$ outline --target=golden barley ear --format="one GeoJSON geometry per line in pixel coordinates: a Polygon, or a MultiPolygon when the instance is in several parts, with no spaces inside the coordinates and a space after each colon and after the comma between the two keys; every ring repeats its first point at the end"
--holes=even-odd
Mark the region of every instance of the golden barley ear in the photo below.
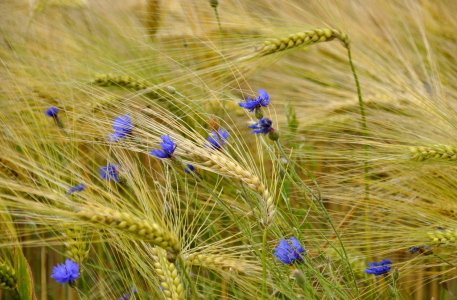
{"type": "Polygon", "coordinates": [[[270,54],[282,51],[288,49],[295,48],[304,45],[309,45],[328,41],[332,41],[333,39],[337,39],[341,42],[344,47],[349,48],[350,43],[349,37],[344,33],[340,31],[333,29],[317,29],[313,30],[295,33],[279,39],[275,38],[264,41],[261,45],[257,47],[256,51],[264,55],[270,54]]]}
{"type": "Polygon", "coordinates": [[[165,294],[167,300],[178,300],[185,299],[185,293],[183,284],[179,275],[178,271],[173,263],[167,260],[167,253],[163,249],[153,248],[152,251],[154,261],[155,259],[154,267],[160,281],[160,285],[164,294],[165,294]]]}
{"type": "Polygon", "coordinates": [[[169,232],[167,229],[163,228],[156,223],[146,219],[142,219],[125,212],[121,212],[108,208],[87,207],[80,209],[77,213],[78,217],[92,224],[101,226],[106,229],[114,229],[136,237],[144,241],[149,242],[166,250],[177,254],[181,251],[179,241],[177,237],[169,232]]]}
{"type": "Polygon", "coordinates": [[[187,153],[190,157],[199,161],[205,166],[210,168],[216,172],[228,177],[238,179],[245,183],[250,189],[258,193],[262,196],[263,204],[262,219],[261,221],[263,226],[267,227],[272,224],[276,213],[276,207],[272,196],[266,187],[253,172],[245,169],[236,162],[223,154],[217,151],[208,152],[204,155],[200,154],[194,146],[189,146],[187,153]]]}

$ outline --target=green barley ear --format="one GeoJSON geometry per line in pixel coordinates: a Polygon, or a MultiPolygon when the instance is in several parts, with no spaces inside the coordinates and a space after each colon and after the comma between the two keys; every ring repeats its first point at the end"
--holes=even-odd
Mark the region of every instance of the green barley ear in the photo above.
{"type": "Polygon", "coordinates": [[[80,230],[75,227],[73,228],[69,228],[65,230],[64,234],[67,238],[67,240],[64,244],[66,248],[66,255],[74,261],[80,265],[83,265],[87,261],[89,254],[88,246],[88,242],[84,240],[83,234],[80,230]]]}
{"type": "Polygon", "coordinates": [[[7,290],[16,288],[17,282],[17,276],[15,271],[13,268],[2,262],[0,262],[0,289],[7,289],[7,290]]]}
{"type": "Polygon", "coordinates": [[[426,232],[429,237],[432,243],[439,244],[445,244],[456,243],[457,239],[457,230],[455,229],[438,229],[431,232],[426,232]]]}
{"type": "Polygon", "coordinates": [[[191,266],[197,266],[202,267],[213,270],[221,270],[226,271],[230,270],[234,271],[238,274],[246,274],[248,264],[243,263],[237,260],[230,259],[221,255],[216,255],[194,254],[189,254],[185,259],[187,264],[191,266]]]}
{"type": "Polygon", "coordinates": [[[289,104],[286,104],[285,107],[288,126],[292,133],[295,133],[297,130],[299,123],[298,119],[297,118],[295,110],[293,106],[289,104]]]}
{"type": "Polygon", "coordinates": [[[413,156],[413,160],[421,161],[429,159],[444,159],[448,160],[457,161],[457,148],[449,145],[437,144],[439,145],[434,145],[430,147],[418,146],[420,147],[411,147],[410,152],[413,156]]]}
{"type": "Polygon", "coordinates": [[[95,225],[99,225],[105,229],[114,229],[136,237],[144,241],[147,241],[166,250],[176,254],[180,252],[180,246],[178,238],[156,223],[146,219],[138,218],[125,212],[121,212],[108,208],[103,208],[87,207],[78,211],[77,214],[80,218],[95,225]]]}
{"type": "Polygon", "coordinates": [[[349,37],[344,33],[340,31],[333,29],[317,29],[313,30],[295,33],[279,39],[275,38],[264,41],[256,50],[260,53],[264,55],[270,54],[282,51],[288,49],[295,48],[304,45],[308,45],[315,44],[321,42],[332,41],[333,39],[337,39],[341,42],[344,47],[349,48],[350,42],[349,37]]]}
{"type": "Polygon", "coordinates": [[[112,73],[106,74],[98,74],[95,78],[91,83],[95,85],[102,86],[118,86],[127,88],[135,90],[140,90],[145,89],[152,86],[149,83],[143,80],[137,80],[127,75],[119,75],[112,73]]]}
{"type": "Polygon", "coordinates": [[[160,285],[163,290],[162,290],[165,295],[167,300],[178,300],[185,299],[185,293],[183,284],[179,275],[178,271],[173,263],[167,260],[167,254],[161,249],[153,248],[152,250],[154,261],[155,259],[154,267],[160,281],[160,285]]]}

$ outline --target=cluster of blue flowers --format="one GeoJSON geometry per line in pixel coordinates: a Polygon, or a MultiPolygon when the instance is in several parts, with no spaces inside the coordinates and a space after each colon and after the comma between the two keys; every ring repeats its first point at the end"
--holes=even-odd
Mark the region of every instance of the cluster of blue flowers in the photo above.
{"type": "Polygon", "coordinates": [[[299,241],[296,238],[292,237],[288,239],[281,239],[277,248],[273,249],[275,250],[274,254],[277,258],[281,262],[288,265],[292,265],[297,262],[303,262],[303,255],[306,251],[301,245],[299,241]]]}
{"type": "Polygon", "coordinates": [[[57,264],[57,266],[53,267],[53,272],[51,276],[50,277],[56,280],[57,283],[61,283],[63,284],[68,283],[72,286],[74,284],[76,279],[79,278],[80,274],[80,267],[77,263],[72,260],[68,259],[67,258],[64,264],[57,264]]]}
{"type": "Polygon", "coordinates": [[[273,122],[267,118],[263,118],[262,107],[267,107],[270,102],[270,98],[267,92],[263,89],[258,91],[259,96],[251,100],[249,96],[245,102],[238,103],[240,104],[238,105],[250,111],[255,111],[255,114],[258,119],[258,122],[247,127],[253,129],[250,133],[259,134],[269,134],[269,138],[275,141],[279,139],[279,135],[276,131],[272,126],[273,122]]]}

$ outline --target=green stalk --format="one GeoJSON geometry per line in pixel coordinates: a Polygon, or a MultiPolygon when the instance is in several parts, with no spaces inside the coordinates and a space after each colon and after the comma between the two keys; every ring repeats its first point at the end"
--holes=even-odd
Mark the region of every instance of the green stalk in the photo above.
{"type": "Polygon", "coordinates": [[[267,267],[266,258],[267,238],[268,228],[267,226],[264,230],[262,242],[262,261],[263,271],[262,290],[262,299],[265,299],[265,297],[267,293],[267,286],[266,282],[267,278],[267,267]]]}
{"type": "Polygon", "coordinates": [[[360,85],[351,54],[350,46],[347,47],[348,53],[348,58],[349,62],[356,85],[357,91],[360,110],[361,119],[362,123],[362,135],[365,141],[364,146],[365,159],[364,162],[365,189],[365,199],[368,200],[369,198],[369,194],[368,171],[368,144],[366,143],[367,137],[367,131],[366,116],[362,96],[360,85]]]}

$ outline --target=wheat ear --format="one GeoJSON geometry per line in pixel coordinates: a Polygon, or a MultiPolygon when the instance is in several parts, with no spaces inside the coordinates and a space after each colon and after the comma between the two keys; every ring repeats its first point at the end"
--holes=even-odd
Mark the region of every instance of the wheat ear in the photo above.
{"type": "Polygon", "coordinates": [[[317,43],[322,42],[330,41],[334,39],[338,39],[342,43],[344,47],[348,48],[350,44],[349,37],[344,33],[340,31],[333,29],[316,29],[314,30],[306,31],[295,33],[279,39],[275,38],[266,40],[257,49],[258,52],[264,54],[270,54],[288,49],[295,48],[302,45],[309,45],[317,43]]]}
{"type": "Polygon", "coordinates": [[[191,157],[201,162],[205,166],[219,173],[221,173],[225,176],[238,179],[245,183],[250,189],[260,194],[263,200],[263,205],[262,222],[265,227],[271,225],[274,219],[276,211],[276,207],[272,196],[264,184],[260,181],[259,177],[253,174],[252,172],[242,168],[237,162],[230,159],[221,153],[214,151],[205,156],[197,154],[198,153],[195,148],[191,146],[187,152],[191,157]]]}
{"type": "Polygon", "coordinates": [[[438,229],[432,232],[427,232],[428,235],[432,243],[439,244],[445,244],[456,243],[457,239],[457,230],[455,229],[452,230],[448,229],[438,229]]]}
{"type": "Polygon", "coordinates": [[[108,229],[114,229],[136,236],[142,240],[147,241],[164,249],[176,254],[180,252],[180,246],[178,238],[170,233],[165,229],[158,225],[158,224],[145,219],[141,219],[124,212],[120,212],[109,208],[99,208],[92,207],[88,208],[83,208],[77,213],[79,217],[93,224],[108,225],[108,229]]]}
{"type": "Polygon", "coordinates": [[[160,281],[160,284],[162,288],[167,300],[176,300],[185,299],[185,294],[183,285],[180,277],[178,271],[173,263],[168,261],[166,257],[166,253],[161,249],[153,248],[152,250],[154,261],[155,259],[154,267],[160,281]]]}

